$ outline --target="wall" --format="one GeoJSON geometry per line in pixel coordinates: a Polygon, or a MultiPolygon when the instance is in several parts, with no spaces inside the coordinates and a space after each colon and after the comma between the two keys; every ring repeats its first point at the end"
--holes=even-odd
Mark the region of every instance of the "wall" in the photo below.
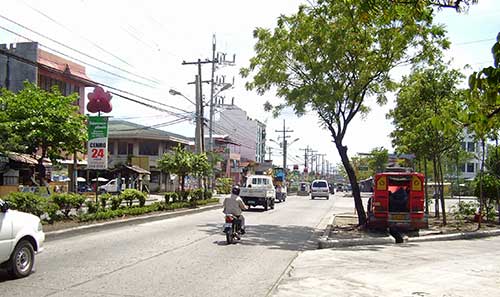
{"type": "MultiPolygon", "coordinates": [[[[37,66],[25,63],[11,57],[10,58],[0,54],[0,86],[6,87],[7,63],[8,61],[9,75],[9,90],[16,92],[24,88],[23,82],[26,80],[36,84],[38,73],[37,66]]],[[[24,43],[11,44],[8,48],[6,44],[1,44],[0,48],[5,49],[14,54],[35,62],[37,61],[37,57],[38,43],[30,42],[24,43]]]]}

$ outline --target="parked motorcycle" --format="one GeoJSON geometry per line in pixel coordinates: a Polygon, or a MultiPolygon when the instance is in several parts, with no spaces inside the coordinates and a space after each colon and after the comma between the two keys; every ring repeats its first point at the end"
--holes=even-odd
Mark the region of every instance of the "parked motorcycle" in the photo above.
{"type": "Polygon", "coordinates": [[[226,214],[225,219],[225,223],[223,228],[223,232],[226,234],[226,238],[227,244],[230,244],[235,243],[236,240],[240,240],[241,239],[240,234],[241,236],[241,220],[239,219],[235,216],[230,214],[226,214]]]}

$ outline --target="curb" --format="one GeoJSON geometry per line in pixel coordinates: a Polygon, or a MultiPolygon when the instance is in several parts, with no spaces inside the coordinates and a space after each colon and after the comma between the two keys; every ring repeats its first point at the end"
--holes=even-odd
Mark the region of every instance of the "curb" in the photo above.
{"type": "MultiPolygon", "coordinates": [[[[483,238],[495,236],[500,236],[500,228],[495,230],[490,230],[470,232],[455,233],[451,234],[435,235],[420,237],[409,237],[405,236],[404,243],[413,243],[437,241],[466,240],[483,238]]],[[[375,245],[396,244],[394,237],[386,236],[388,237],[376,238],[365,238],[345,239],[341,240],[337,239],[330,239],[322,237],[318,241],[318,245],[319,249],[330,248],[339,248],[356,246],[375,245]]]]}
{"type": "Polygon", "coordinates": [[[45,233],[45,241],[49,241],[66,238],[89,233],[99,231],[115,228],[128,225],[132,225],[161,220],[198,213],[211,210],[222,208],[222,204],[206,206],[194,209],[188,209],[158,214],[135,217],[119,220],[94,224],[75,227],[71,228],[48,232],[45,233]]]}

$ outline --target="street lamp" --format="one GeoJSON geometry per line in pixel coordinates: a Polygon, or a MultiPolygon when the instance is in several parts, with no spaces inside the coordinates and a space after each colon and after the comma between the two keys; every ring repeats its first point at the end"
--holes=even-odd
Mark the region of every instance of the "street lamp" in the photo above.
{"type": "Polygon", "coordinates": [[[181,96],[187,100],[194,105],[196,105],[193,101],[180,92],[173,89],[170,89],[169,92],[170,95],[177,96],[177,95],[181,96]]]}

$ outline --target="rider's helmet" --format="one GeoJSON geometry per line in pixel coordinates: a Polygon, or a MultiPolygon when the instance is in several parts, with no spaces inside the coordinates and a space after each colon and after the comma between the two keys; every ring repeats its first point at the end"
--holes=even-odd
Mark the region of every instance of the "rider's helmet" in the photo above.
{"type": "Polygon", "coordinates": [[[233,193],[231,194],[238,195],[240,194],[240,189],[238,185],[234,185],[232,188],[231,192],[233,193]]]}

